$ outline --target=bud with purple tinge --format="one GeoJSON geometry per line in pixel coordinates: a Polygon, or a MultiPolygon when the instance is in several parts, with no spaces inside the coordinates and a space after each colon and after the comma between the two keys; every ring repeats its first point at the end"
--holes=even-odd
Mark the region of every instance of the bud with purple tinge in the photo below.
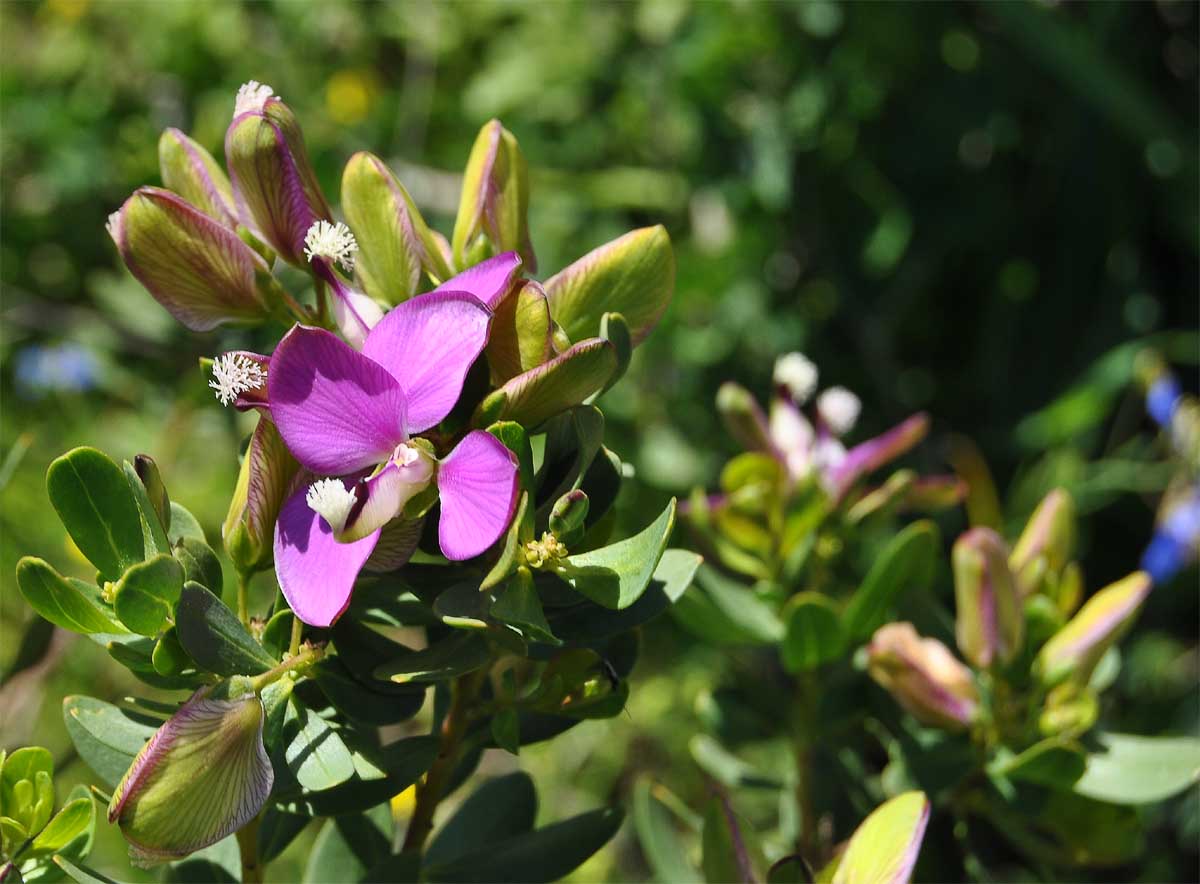
{"type": "Polygon", "coordinates": [[[117,823],[130,846],[131,861],[142,868],[174,860],[213,844],[241,828],[258,814],[272,789],[274,774],[262,741],[263,703],[242,678],[213,688],[203,686],[168,719],[141,750],[113,794],[108,813],[109,823],[117,823]]]}
{"type": "Polygon", "coordinates": [[[229,179],[213,157],[197,142],[178,129],[168,128],[161,135],[158,148],[160,171],[164,186],[216,220],[233,229],[238,225],[237,211],[229,179]]]}
{"type": "Polygon", "coordinates": [[[890,623],[877,630],[868,646],[868,671],[873,679],[891,693],[902,706],[923,723],[950,730],[966,728],[976,716],[979,705],[978,693],[970,670],[955,658],[949,649],[936,639],[921,639],[910,622],[890,623]]]}
{"type": "Polygon", "coordinates": [[[1028,521],[1009,558],[1009,564],[1012,571],[1017,576],[1024,594],[1028,595],[1037,589],[1036,582],[1032,578],[1035,573],[1047,571],[1057,575],[1068,563],[1072,551],[1075,529],[1075,508],[1073,499],[1065,489],[1057,488],[1049,492],[1039,504],[1028,521]],[[1036,561],[1044,558],[1044,568],[1039,568],[1036,561]]]}
{"type": "Polygon", "coordinates": [[[956,639],[960,650],[973,665],[985,668],[997,662],[1009,662],[1020,649],[1024,636],[1024,615],[1020,594],[1008,563],[1008,550],[1002,538],[990,529],[978,526],[961,535],[954,545],[952,557],[956,603],[956,639]]]}

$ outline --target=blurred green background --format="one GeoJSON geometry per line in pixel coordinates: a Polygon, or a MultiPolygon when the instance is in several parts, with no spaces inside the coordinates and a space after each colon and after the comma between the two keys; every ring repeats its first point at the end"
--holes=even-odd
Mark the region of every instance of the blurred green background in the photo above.
{"type": "MultiPolygon", "coordinates": [[[[295,109],[326,192],[335,203],[342,164],[357,149],[370,149],[390,162],[432,223],[448,233],[458,196],[458,175],[479,125],[497,115],[519,140],[532,170],[531,228],[542,278],[630,227],[663,222],[674,239],[679,270],[675,302],[622,383],[604,398],[612,447],[634,463],[643,489],[621,500],[630,527],[663,498],[712,482],[732,447],[712,407],[718,383],[732,378],[765,395],[775,355],[799,348],[820,365],[824,383],[849,386],[865,401],[860,439],[921,408],[934,415],[934,435],[917,457],[927,471],[945,470],[974,444],[988,462],[1015,525],[1049,484],[1068,483],[1091,518],[1082,545],[1091,590],[1131,570],[1152,529],[1153,506],[1166,475],[1147,466],[1147,425],[1129,378],[1133,352],[1146,342],[1163,348],[1194,391],[1197,354],[1197,5],[1190,3],[691,3],[678,0],[608,3],[143,2],[49,0],[0,4],[0,390],[4,406],[0,435],[0,673],[18,668],[30,614],[16,594],[12,574],[19,556],[35,552],[66,572],[84,573],[44,495],[44,468],[61,451],[86,442],[123,458],[145,450],[160,462],[173,496],[194,510],[215,542],[236,474],[237,441],[250,425],[213,401],[196,360],[237,346],[270,351],[272,332],[188,334],[123,271],[102,225],[135,186],[158,182],[156,140],[164,126],[182,127],[219,156],[237,85],[252,78],[268,83],[295,109]]],[[[681,750],[694,697],[721,662],[662,622],[638,670],[628,716],[579,726],[555,744],[525,751],[521,761],[538,775],[548,819],[623,793],[631,775],[648,768],[686,794],[701,781],[681,750]]],[[[1151,600],[1142,621],[1144,663],[1126,669],[1125,723],[1146,732],[1197,727],[1195,570],[1151,600]]],[[[77,690],[115,699],[132,687],[98,647],[56,635],[45,658],[0,688],[0,744],[43,743],[71,762],[57,698],[77,690]]],[[[636,879],[646,872],[628,832],[577,876],[636,879]]],[[[95,866],[124,875],[120,841],[107,831],[95,866]]],[[[1152,878],[1195,863],[1195,839],[1169,864],[1140,871],[1152,878]]],[[[269,873],[276,881],[297,877],[299,860],[289,852],[269,873]]],[[[64,768],[63,787],[88,776],[79,763],[64,768]]]]}

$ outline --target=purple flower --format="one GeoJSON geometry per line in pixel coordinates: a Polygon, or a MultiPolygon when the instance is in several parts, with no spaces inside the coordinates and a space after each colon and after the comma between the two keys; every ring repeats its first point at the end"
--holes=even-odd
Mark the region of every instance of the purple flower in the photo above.
{"type": "Polygon", "coordinates": [[[461,392],[466,374],[487,343],[493,313],[475,296],[466,292],[440,290],[410,299],[394,308],[365,337],[361,354],[327,331],[297,325],[272,354],[267,380],[270,413],[290,451],[305,468],[325,478],[297,490],[283,505],[275,532],[275,565],[281,588],[296,614],[310,625],[329,626],[347,607],[355,578],[375,547],[383,526],[401,513],[406,503],[435,480],[441,503],[439,534],[440,549],[449,560],[464,560],[483,553],[501,536],[511,519],[517,496],[517,466],[510,451],[486,431],[470,431],[444,459],[436,462],[430,443],[413,436],[435,426],[450,412],[461,392]]]}

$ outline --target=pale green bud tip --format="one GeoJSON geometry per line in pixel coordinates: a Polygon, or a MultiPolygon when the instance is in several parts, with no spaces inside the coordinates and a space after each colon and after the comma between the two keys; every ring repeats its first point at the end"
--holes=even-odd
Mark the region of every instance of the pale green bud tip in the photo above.
{"type": "Polygon", "coordinates": [[[1065,489],[1057,488],[1047,494],[1039,504],[1026,525],[1010,557],[1010,564],[1015,573],[1022,571],[1040,556],[1044,556],[1050,569],[1056,572],[1065,566],[1071,552],[1074,530],[1075,509],[1073,499],[1065,489]]]}
{"type": "Polygon", "coordinates": [[[936,639],[921,639],[910,622],[888,624],[877,630],[868,646],[868,670],[873,679],[892,694],[901,705],[923,723],[951,730],[961,729],[973,721],[978,709],[978,693],[970,670],[955,658],[948,648],[936,639]]]}
{"type": "Polygon", "coordinates": [[[140,752],[115,791],[108,812],[109,821],[117,823],[130,846],[130,856],[135,865],[145,867],[179,858],[220,841],[249,822],[260,811],[273,786],[273,769],[262,742],[263,710],[259,697],[251,692],[231,699],[215,699],[206,686],[198,690],[156,733],[140,752]]]}
{"type": "Polygon", "coordinates": [[[1086,602],[1076,615],[1043,646],[1035,662],[1035,670],[1044,684],[1055,685],[1069,678],[1078,683],[1085,683],[1105,653],[1132,623],[1153,586],[1152,580],[1147,573],[1138,571],[1101,590],[1086,602]]]}
{"type": "Polygon", "coordinates": [[[748,450],[769,452],[773,451],[767,420],[761,408],[747,389],[733,382],[724,382],[719,389],[716,401],[717,409],[731,435],[748,450]]]}
{"type": "Polygon", "coordinates": [[[976,527],[963,534],[955,543],[952,555],[956,602],[956,637],[959,648],[969,661],[980,667],[989,667],[996,661],[1007,662],[1019,651],[1024,635],[1024,614],[1020,596],[1008,563],[1008,551],[1003,539],[989,528],[976,527]]]}

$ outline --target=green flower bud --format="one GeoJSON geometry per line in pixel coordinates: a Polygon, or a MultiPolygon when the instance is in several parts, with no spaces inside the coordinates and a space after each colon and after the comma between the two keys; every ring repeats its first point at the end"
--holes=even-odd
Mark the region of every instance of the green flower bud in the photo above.
{"type": "Polygon", "coordinates": [[[1043,646],[1034,663],[1034,672],[1044,685],[1053,686],[1069,680],[1078,684],[1086,684],[1096,666],[1107,650],[1114,645],[1133,622],[1153,584],[1148,574],[1138,571],[1099,591],[1086,602],[1075,616],[1043,646]]]}
{"type": "Polygon", "coordinates": [[[308,158],[299,124],[290,108],[269,92],[271,88],[248,84],[240,92],[235,115],[226,134],[225,153],[241,221],[270,246],[287,262],[304,267],[308,266],[305,250],[305,235],[317,220],[332,221],[332,215],[308,158]]]}
{"type": "Polygon", "coordinates": [[[134,459],[134,468],[146,491],[151,504],[165,531],[169,530],[171,521],[170,502],[168,493],[156,463],[148,454],[137,454],[134,459]]]}
{"type": "Polygon", "coordinates": [[[236,207],[229,179],[213,157],[197,142],[178,129],[168,127],[160,137],[158,150],[161,176],[164,186],[227,227],[236,228],[238,223],[236,207]]]}
{"type": "Polygon", "coordinates": [[[986,668],[997,662],[1009,662],[1020,649],[1024,636],[1024,614],[1016,583],[1008,565],[1008,552],[1004,541],[990,528],[976,527],[963,534],[955,543],[952,555],[956,603],[956,638],[959,649],[971,664],[986,668]]]}
{"type": "Polygon", "coordinates": [[[716,407],[727,429],[733,438],[748,451],[772,452],[774,448],[771,441],[766,417],[761,407],[750,392],[743,387],[733,382],[724,382],[718,390],[716,401],[716,407]]]}
{"type": "Polygon", "coordinates": [[[270,276],[266,262],[231,230],[168,190],[152,187],[140,187],[109,220],[108,230],[129,270],[164,308],[192,331],[207,331],[224,323],[246,323],[260,321],[268,315],[267,300],[258,280],[270,276]]]}
{"type": "Polygon", "coordinates": [[[529,194],[527,166],[516,139],[498,120],[492,120],[482,127],[473,146],[464,172],[461,198],[452,238],[453,257],[459,271],[490,255],[514,250],[519,253],[527,272],[536,273],[536,261],[530,240],[527,221],[529,194]],[[489,239],[491,249],[480,252],[480,236],[489,239]]]}
{"type": "Polygon", "coordinates": [[[273,787],[273,770],[263,744],[263,705],[255,692],[236,693],[203,687],[178,709],[141,750],[114,793],[108,811],[109,823],[117,823],[130,846],[131,862],[143,868],[187,855],[217,842],[242,827],[258,814],[273,787]]]}
{"type": "Polygon", "coordinates": [[[273,556],[274,527],[281,507],[299,467],[270,418],[263,415],[252,435],[243,459],[230,507],[222,528],[222,535],[226,550],[239,572],[249,573],[269,567],[273,556]]]}
{"type": "Polygon", "coordinates": [[[912,715],[925,724],[949,730],[960,730],[968,726],[977,714],[979,700],[977,690],[970,670],[955,658],[949,649],[936,639],[921,639],[909,622],[887,624],[877,630],[868,646],[868,671],[872,678],[889,692],[912,715]]]}
{"type": "Polygon", "coordinates": [[[568,546],[577,543],[582,536],[589,505],[588,496],[581,490],[575,489],[561,496],[554,505],[549,517],[549,530],[568,546]]]}

